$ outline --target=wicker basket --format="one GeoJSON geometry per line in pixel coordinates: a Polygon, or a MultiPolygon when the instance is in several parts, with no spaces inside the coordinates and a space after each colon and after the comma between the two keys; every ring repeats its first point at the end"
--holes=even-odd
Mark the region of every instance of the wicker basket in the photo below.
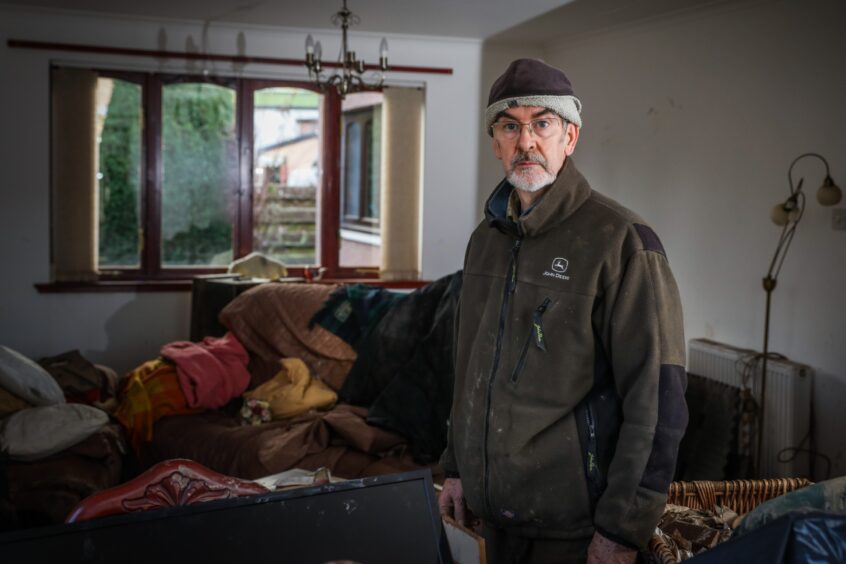
{"type": "MultiPolygon", "coordinates": [[[[669,489],[667,503],[698,509],[714,510],[719,505],[730,508],[739,515],[743,515],[765,501],[812,484],[809,480],[798,478],[783,478],[785,479],[673,482],[669,489]]],[[[662,564],[678,564],[676,557],[664,541],[658,535],[653,535],[647,548],[653,561],[662,564]]]]}

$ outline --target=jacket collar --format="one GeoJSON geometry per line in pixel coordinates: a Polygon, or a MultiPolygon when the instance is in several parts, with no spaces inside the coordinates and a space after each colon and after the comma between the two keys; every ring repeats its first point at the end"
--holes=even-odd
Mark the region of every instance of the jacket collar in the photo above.
{"type": "Polygon", "coordinates": [[[520,237],[526,236],[531,237],[538,235],[562,222],[580,207],[590,197],[591,189],[587,181],[577,169],[572,158],[568,157],[557,178],[540,200],[528,213],[515,220],[509,219],[507,213],[508,199],[514,188],[505,178],[494,190],[485,205],[485,216],[490,226],[510,235],[520,237]]]}

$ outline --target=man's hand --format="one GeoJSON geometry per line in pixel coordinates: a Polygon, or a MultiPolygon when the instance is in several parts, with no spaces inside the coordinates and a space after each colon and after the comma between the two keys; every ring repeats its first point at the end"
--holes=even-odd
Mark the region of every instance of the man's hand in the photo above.
{"type": "Polygon", "coordinates": [[[444,481],[438,504],[440,514],[453,517],[463,527],[466,523],[466,518],[465,503],[462,484],[460,479],[448,478],[444,481]]]}
{"type": "Polygon", "coordinates": [[[637,551],[626,546],[614,542],[596,532],[593,537],[588,549],[588,553],[587,564],[632,564],[636,561],[637,551]]]}

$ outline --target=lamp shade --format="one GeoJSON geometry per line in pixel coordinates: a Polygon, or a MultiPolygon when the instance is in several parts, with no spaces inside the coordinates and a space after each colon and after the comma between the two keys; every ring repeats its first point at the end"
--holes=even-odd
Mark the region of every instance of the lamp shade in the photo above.
{"type": "Polygon", "coordinates": [[[777,203],[771,210],[770,215],[771,219],[775,224],[779,226],[783,226],[787,224],[789,219],[789,212],[785,207],[784,203],[777,203]]]}
{"type": "Polygon", "coordinates": [[[841,201],[842,195],[841,189],[836,185],[831,177],[827,176],[824,181],[823,185],[818,190],[816,196],[819,203],[824,206],[831,206],[835,205],[841,201]]]}

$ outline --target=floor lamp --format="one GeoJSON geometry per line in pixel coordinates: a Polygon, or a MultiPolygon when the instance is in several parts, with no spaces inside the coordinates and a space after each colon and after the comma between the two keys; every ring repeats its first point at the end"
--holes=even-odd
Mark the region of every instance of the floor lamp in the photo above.
{"type": "Polygon", "coordinates": [[[797,226],[802,217],[805,206],[805,195],[802,190],[804,178],[800,178],[798,184],[794,185],[792,171],[797,162],[806,157],[813,157],[820,160],[825,166],[825,178],[816,195],[817,201],[824,206],[833,206],[840,202],[843,194],[831,177],[828,162],[818,153],[805,153],[794,159],[788,170],[790,193],[786,200],[774,206],[771,211],[771,219],[777,225],[782,226],[782,231],[767,273],[763,280],[763,287],[766,293],[766,302],[760,397],[759,422],[757,431],[756,466],[760,469],[761,463],[766,397],[767,365],[769,354],[769,340],[771,295],[777,284],[777,278],[794,235],[797,226]]]}

